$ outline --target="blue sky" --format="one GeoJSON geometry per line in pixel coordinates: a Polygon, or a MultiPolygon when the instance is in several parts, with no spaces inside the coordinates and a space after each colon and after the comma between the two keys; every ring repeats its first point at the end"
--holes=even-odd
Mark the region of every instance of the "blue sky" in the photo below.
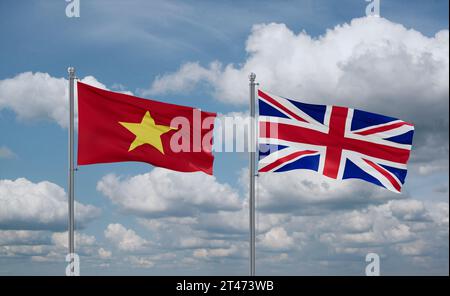
{"type": "MultiPolygon", "coordinates": [[[[394,196],[359,182],[338,184],[317,176],[296,172],[272,181],[286,187],[285,193],[262,178],[259,189],[261,205],[268,207],[279,199],[296,209],[304,207],[311,210],[280,213],[263,212],[259,215],[258,250],[261,259],[257,267],[261,274],[363,274],[365,254],[374,249],[382,255],[382,269],[385,274],[448,274],[448,1],[381,0],[381,21],[365,19],[366,2],[362,0],[276,1],[95,1],[81,0],[81,18],[66,18],[64,0],[47,1],[0,1],[0,30],[2,38],[0,61],[0,178],[0,202],[10,205],[13,198],[29,201],[36,197],[44,204],[36,213],[31,210],[19,215],[13,210],[0,212],[0,274],[64,274],[65,265],[59,214],[57,209],[42,217],[55,201],[51,195],[60,196],[54,186],[66,188],[67,129],[53,111],[65,107],[63,81],[68,66],[76,66],[78,77],[102,84],[109,89],[130,91],[137,95],[222,113],[246,112],[247,73],[255,70],[261,83],[279,94],[331,104],[341,104],[387,114],[417,123],[416,145],[404,195],[394,196]],[[297,73],[309,87],[283,86],[293,76],[287,73],[297,73]],[[328,184],[335,192],[317,192],[307,183],[328,184]],[[332,209],[333,197],[342,202],[339,209],[332,209]],[[44,219],[39,229],[33,229],[34,219],[44,219]],[[324,202],[311,202],[308,195],[315,194],[324,202]],[[340,88],[330,88],[337,74],[340,88]],[[344,227],[360,223],[364,225],[359,229],[344,227]],[[186,75],[182,70],[187,64],[192,66],[186,75]],[[377,82],[390,84],[385,88],[377,87],[377,82]],[[44,73],[16,76],[25,72],[44,73]],[[334,229],[330,226],[343,224],[342,228],[334,229]],[[209,65],[218,62],[218,70],[209,65]],[[381,222],[387,214],[390,222],[381,222]],[[372,78],[380,79],[369,85],[372,78]]],[[[243,153],[217,153],[214,167],[216,179],[192,178],[159,171],[146,164],[122,163],[81,167],[76,176],[76,198],[81,204],[93,206],[85,209],[84,242],[80,243],[82,274],[247,274],[246,229],[238,222],[245,213],[245,178],[241,176],[249,160],[243,153]],[[225,191],[223,207],[235,194],[241,202],[241,209],[231,213],[217,209],[217,213],[207,213],[202,203],[190,217],[139,215],[126,204],[126,194],[141,199],[156,193],[131,193],[131,186],[148,180],[148,190],[159,178],[170,181],[204,183],[205,195],[225,191]],[[219,232],[214,221],[221,221],[215,214],[228,221],[235,219],[237,225],[225,225],[219,232]],[[101,181],[118,192],[98,189],[101,181]]],[[[174,188],[161,191],[159,198],[174,188]]],[[[202,202],[210,197],[201,195],[202,202]]]]}

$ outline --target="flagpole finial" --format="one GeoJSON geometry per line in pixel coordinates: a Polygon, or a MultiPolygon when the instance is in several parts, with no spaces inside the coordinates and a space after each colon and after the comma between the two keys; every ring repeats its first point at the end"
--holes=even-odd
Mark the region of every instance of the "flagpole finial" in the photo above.
{"type": "Polygon", "coordinates": [[[252,82],[254,82],[256,78],[256,74],[252,72],[252,73],[249,74],[249,80],[252,82]]]}
{"type": "Polygon", "coordinates": [[[67,72],[68,70],[69,75],[74,75],[75,71],[75,68],[73,67],[68,67],[67,72]]]}

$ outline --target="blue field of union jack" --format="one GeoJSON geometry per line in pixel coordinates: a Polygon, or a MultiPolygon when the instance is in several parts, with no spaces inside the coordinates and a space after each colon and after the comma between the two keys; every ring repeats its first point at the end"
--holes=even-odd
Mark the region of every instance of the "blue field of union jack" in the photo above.
{"type": "Polygon", "coordinates": [[[298,101],[273,95],[259,89],[258,94],[259,115],[258,119],[259,135],[259,173],[282,172],[299,169],[306,169],[315,171],[331,178],[342,180],[356,178],[384,187],[394,192],[401,192],[407,173],[407,163],[410,156],[414,131],[414,126],[407,122],[394,118],[350,108],[334,106],[306,104],[298,101]]]}

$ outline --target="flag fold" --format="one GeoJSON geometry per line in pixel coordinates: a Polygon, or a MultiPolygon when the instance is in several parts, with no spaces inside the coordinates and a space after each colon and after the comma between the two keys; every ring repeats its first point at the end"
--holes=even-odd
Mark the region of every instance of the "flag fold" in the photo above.
{"type": "Polygon", "coordinates": [[[334,179],[360,179],[386,188],[395,192],[400,192],[407,174],[407,163],[410,156],[414,131],[414,126],[407,122],[386,116],[345,107],[309,104],[278,96],[259,90],[258,94],[259,110],[259,173],[282,172],[299,169],[305,169],[312,170],[334,179]]]}
{"type": "Polygon", "coordinates": [[[160,167],[182,172],[201,171],[212,175],[214,157],[212,153],[212,142],[215,113],[204,112],[194,108],[164,103],[100,89],[83,83],[77,82],[78,98],[78,165],[132,161],[145,162],[160,167]]]}

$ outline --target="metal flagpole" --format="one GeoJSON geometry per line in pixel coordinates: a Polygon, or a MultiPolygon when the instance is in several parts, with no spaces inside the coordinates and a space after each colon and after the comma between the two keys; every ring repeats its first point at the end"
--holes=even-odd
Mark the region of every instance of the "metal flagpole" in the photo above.
{"type": "Polygon", "coordinates": [[[250,138],[249,143],[250,159],[249,178],[250,176],[249,200],[250,234],[250,276],[255,276],[255,242],[256,238],[255,227],[255,153],[256,149],[255,145],[256,141],[255,136],[255,103],[256,85],[255,81],[256,77],[255,73],[251,73],[249,76],[250,84],[250,121],[251,119],[250,128],[250,138]]]}
{"type": "Polygon", "coordinates": [[[75,71],[75,67],[68,67],[69,83],[69,137],[69,165],[68,188],[68,207],[69,221],[68,225],[69,245],[69,252],[71,260],[70,265],[71,263],[70,275],[74,275],[74,265],[73,263],[75,250],[74,241],[74,179],[74,93],[75,71]]]}

